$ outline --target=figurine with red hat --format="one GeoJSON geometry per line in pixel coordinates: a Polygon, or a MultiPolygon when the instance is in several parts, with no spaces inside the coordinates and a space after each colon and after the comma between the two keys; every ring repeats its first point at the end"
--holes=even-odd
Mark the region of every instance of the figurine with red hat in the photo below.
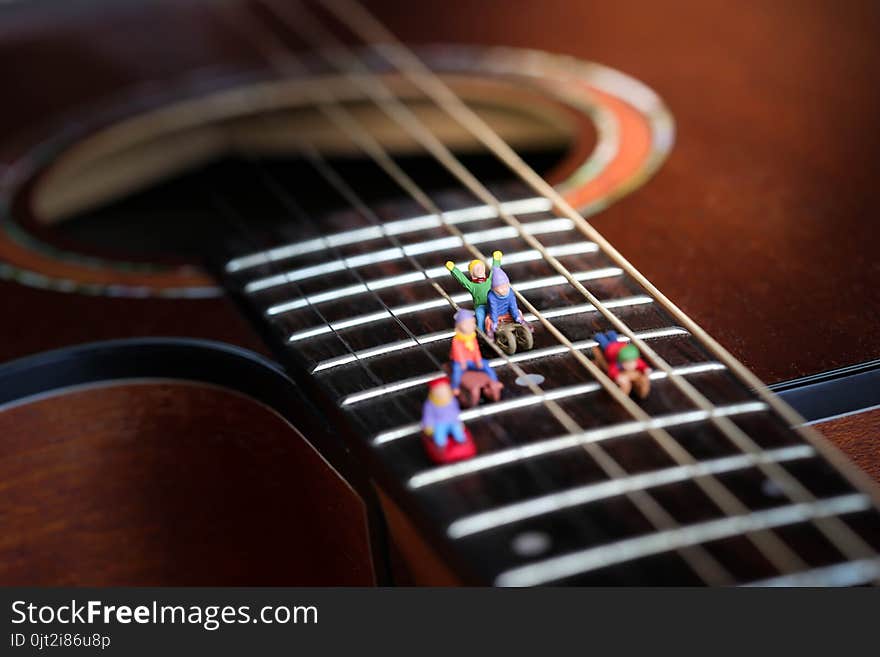
{"type": "Polygon", "coordinates": [[[615,381],[624,393],[628,395],[634,390],[640,398],[645,398],[650,390],[650,380],[649,376],[651,369],[641,357],[638,347],[622,340],[614,330],[603,333],[598,333],[593,337],[599,345],[596,352],[597,361],[605,370],[610,378],[615,381]]]}
{"type": "Polygon", "coordinates": [[[423,406],[421,427],[423,431],[423,443],[431,460],[437,463],[445,463],[469,458],[477,452],[470,434],[460,419],[460,407],[458,401],[453,393],[450,381],[447,377],[441,377],[429,382],[429,394],[423,406]]]}
{"type": "Polygon", "coordinates": [[[500,267],[502,255],[502,251],[496,250],[493,254],[492,270],[487,274],[486,265],[481,259],[473,259],[468,266],[469,278],[455,266],[452,261],[446,261],[446,267],[456,279],[472,296],[476,316],[477,326],[482,329],[485,323],[487,300],[487,295],[491,289],[493,275],[496,269],[500,267]]]}

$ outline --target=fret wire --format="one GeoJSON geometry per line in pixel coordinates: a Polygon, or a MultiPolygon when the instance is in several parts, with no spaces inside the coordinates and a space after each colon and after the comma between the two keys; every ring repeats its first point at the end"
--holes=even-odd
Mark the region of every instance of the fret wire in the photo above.
{"type": "MultiPolygon", "coordinates": [[[[336,176],[335,186],[345,197],[348,202],[363,215],[380,225],[380,220],[347,183],[336,176]]],[[[541,395],[542,403],[551,410],[556,410],[558,414],[557,418],[563,422],[563,426],[570,431],[578,431],[582,430],[558,405],[544,398],[543,392],[536,385],[532,384],[534,395],[541,395]],[[563,421],[567,416],[571,424],[563,421]]],[[[319,158],[313,163],[322,168],[326,178],[335,177],[327,164],[319,154],[311,152],[310,157],[319,158]]],[[[492,345],[502,358],[508,358],[493,342],[492,345]]],[[[731,580],[729,576],[722,579],[716,578],[717,583],[731,580]]],[[[411,259],[414,266],[424,270],[417,261],[411,259]]],[[[456,304],[446,295],[453,308],[458,308],[456,304]]],[[[441,293],[446,294],[437,284],[433,283],[441,293]]],[[[518,374],[523,377],[526,373],[520,369],[518,374]]],[[[640,496],[641,491],[632,493],[640,496]]],[[[439,368],[439,362],[432,358],[439,368]]],[[[687,549],[688,554],[693,550],[687,549]]]]}
{"type": "MultiPolygon", "coordinates": [[[[495,206],[504,221],[516,228],[526,243],[547,255],[543,245],[534,238],[523,233],[521,223],[502,209],[498,200],[418,118],[343,44],[305,14],[304,7],[295,16],[287,13],[292,7],[288,4],[283,12],[273,5],[274,12],[285,18],[284,23],[309,43],[317,48],[326,61],[348,77],[359,89],[370,97],[382,111],[399,124],[480,200],[495,206]],[[332,44],[333,50],[324,47],[328,43],[332,44]],[[300,27],[305,18],[306,30],[300,27]]],[[[539,320],[557,340],[568,348],[570,352],[616,401],[634,417],[643,420],[649,416],[616,386],[598,366],[572,347],[571,342],[551,323],[540,315],[536,308],[517,291],[513,290],[517,297],[539,320]]],[[[782,572],[804,568],[805,564],[797,554],[774,533],[760,531],[747,535],[760,551],[782,572]]],[[[747,512],[748,508],[718,479],[709,475],[696,479],[694,483],[727,515],[737,515],[747,512]]],[[[668,455],[681,465],[695,463],[696,459],[668,433],[660,429],[653,429],[648,432],[668,455]]],[[[342,14],[338,7],[330,6],[331,10],[340,21],[359,34],[358,26],[342,14]]],[[[596,299],[590,301],[604,314],[610,312],[596,299]]],[[[572,282],[570,274],[565,267],[556,269],[572,282]]],[[[355,3],[344,3],[358,11],[362,9],[355,3]]],[[[482,258],[477,249],[471,247],[472,252],[482,258]]],[[[450,232],[458,230],[450,226],[450,232]]]]}
{"type": "Polygon", "coordinates": [[[825,587],[829,586],[842,587],[851,587],[864,585],[880,580],[880,558],[871,558],[862,560],[846,562],[817,568],[798,573],[751,582],[742,586],[751,587],[825,587]]]}
{"type": "MultiPolygon", "coordinates": [[[[523,352],[517,353],[510,357],[511,362],[523,362],[566,353],[567,349],[561,345],[552,347],[538,348],[523,352]]],[[[398,341],[362,350],[357,353],[357,357],[362,359],[402,351],[414,346],[410,341],[398,341]]],[[[688,335],[686,330],[676,327],[671,328],[649,330],[639,333],[643,339],[688,335]]],[[[347,365],[354,360],[349,356],[339,356],[319,362],[314,368],[313,372],[323,371],[336,367],[347,365]]],[[[419,335],[418,340],[424,344],[452,338],[455,332],[450,330],[419,335]]],[[[579,349],[590,349],[598,344],[593,340],[585,340],[574,343],[575,347],[579,349]]],[[[489,364],[493,367],[505,364],[501,359],[492,359],[489,364]]],[[[343,403],[352,403],[350,400],[343,403]]]]}
{"type": "MultiPolygon", "coordinates": [[[[265,170],[260,163],[248,158],[252,165],[259,173],[264,183],[287,210],[306,222],[311,223],[316,230],[320,228],[310,214],[303,210],[288,191],[281,187],[265,170]]],[[[366,362],[359,361],[359,365],[369,378],[376,382],[381,384],[382,380],[375,374],[366,362]]],[[[353,347],[340,333],[333,329],[333,334],[343,345],[351,355],[355,354],[353,347]]],[[[328,319],[316,308],[309,304],[309,308],[315,311],[326,324],[331,325],[328,319]]],[[[397,400],[393,401],[405,414],[407,410],[397,400]]],[[[331,247],[330,250],[335,252],[338,247],[331,247]]],[[[318,171],[324,176],[326,172],[322,170],[318,171]]],[[[434,359],[434,363],[439,366],[439,362],[434,359]]],[[[377,295],[377,301],[382,302],[377,295]]],[[[404,331],[408,330],[404,325],[404,331]]],[[[294,283],[298,290],[298,285],[294,283]]]]}
{"type": "MultiPolygon", "coordinates": [[[[423,276],[418,272],[410,272],[366,281],[365,285],[347,285],[307,296],[312,304],[329,302],[366,293],[372,290],[384,289],[398,285],[423,281],[423,276]]],[[[573,245],[564,245],[560,247],[550,247],[548,250],[555,255],[570,255],[588,253],[594,250],[587,247],[593,246],[591,242],[580,242],[573,245]]],[[[306,305],[304,296],[282,302],[270,307],[266,314],[273,315],[301,308],[306,305]]],[[[505,254],[505,264],[515,264],[542,259],[542,255],[534,250],[505,254]]],[[[622,268],[614,267],[605,267],[587,272],[594,278],[618,276],[623,274],[622,268]]],[[[449,275],[446,267],[436,267],[425,270],[425,275],[430,279],[444,278],[449,275]]],[[[455,263],[461,269],[466,269],[468,263],[455,263]]]]}
{"type": "MultiPolygon", "coordinates": [[[[250,230],[247,229],[247,223],[241,220],[241,217],[233,210],[228,201],[220,202],[220,198],[215,192],[214,197],[217,201],[216,205],[227,218],[234,219],[239,228],[247,237],[252,242],[257,241],[250,230]]],[[[376,383],[381,384],[382,380],[368,367],[364,364],[361,365],[368,377],[376,383]]],[[[346,339],[335,331],[333,333],[350,353],[354,353],[353,349],[346,339]]],[[[314,312],[322,319],[326,322],[326,319],[319,309],[313,308],[314,312]]],[[[265,266],[269,268],[275,266],[272,261],[267,259],[265,266]]],[[[297,283],[291,283],[294,285],[298,287],[297,283]]]]}
{"type": "Polygon", "coordinates": [[[568,553],[505,571],[496,578],[495,583],[501,586],[531,586],[543,584],[590,572],[613,565],[665,552],[675,547],[704,543],[744,534],[813,520],[818,517],[828,517],[863,511],[871,507],[870,498],[861,492],[808,502],[798,503],[756,512],[746,515],[732,516],[685,526],[661,533],[627,539],[610,544],[568,553]]]}
{"type": "MultiPolygon", "coordinates": [[[[522,160],[504,140],[490,127],[410,50],[383,26],[355,0],[322,0],[322,4],[341,22],[371,45],[427,96],[481,141],[502,161],[537,192],[551,201],[569,217],[615,261],[620,265],[655,298],[660,299],[675,316],[681,319],[709,346],[718,349],[716,355],[746,382],[755,382],[754,388],[784,417],[794,426],[804,424],[797,414],[771,395],[758,380],[667,299],[593,228],[559,193],[522,160]]],[[[877,554],[857,533],[836,517],[817,519],[816,526],[843,554],[852,559],[877,554]]],[[[778,464],[761,465],[762,471],[779,485],[788,498],[794,501],[810,501],[816,498],[797,479],[778,464]]],[[[761,448],[736,425],[726,418],[716,418],[712,422],[744,452],[758,454],[761,448]]],[[[672,374],[670,381],[700,407],[711,407],[711,402],[686,380],[672,374]]],[[[606,318],[632,339],[633,333],[626,324],[600,305],[596,305],[606,318]]],[[[661,368],[669,370],[669,365],[645,344],[644,352],[661,368]]],[[[567,270],[551,255],[547,259],[563,276],[567,270]]],[[[590,300],[592,296],[583,286],[574,281],[569,282],[590,300]]],[[[486,189],[487,197],[479,196],[486,203],[498,203],[486,189]]],[[[514,225],[520,223],[499,209],[499,214],[514,225]]],[[[382,84],[375,75],[367,71],[370,81],[378,86],[382,84]]],[[[802,432],[811,443],[816,440],[812,432],[802,432]]],[[[641,349],[643,345],[637,338],[632,341],[641,349]]],[[[534,246],[530,237],[524,235],[523,239],[534,246]]]]}
{"type": "MultiPolygon", "coordinates": [[[[392,383],[384,383],[378,387],[353,393],[344,398],[340,404],[342,406],[347,406],[395,392],[399,392],[428,382],[434,377],[435,373],[431,373],[396,381],[392,383]]],[[[567,349],[563,346],[540,349],[536,349],[504,358],[494,358],[488,362],[490,367],[503,367],[509,363],[521,363],[527,361],[566,353],[567,349]]],[[[656,331],[648,331],[644,333],[656,333],[658,338],[667,335],[677,335],[686,334],[682,328],[656,331]]],[[[578,342],[575,346],[581,349],[587,348],[587,342],[595,342],[591,341],[578,342]]]]}
{"type": "MultiPolygon", "coordinates": [[[[719,585],[732,582],[732,576],[701,546],[683,546],[680,551],[687,562],[709,582],[719,585]]],[[[658,518],[662,524],[657,529],[678,527],[678,523],[654,500],[644,490],[627,490],[624,494],[633,498],[637,508],[654,507],[653,517],[658,518]]],[[[563,410],[552,399],[552,394],[548,394],[526,377],[534,396],[538,396],[545,407],[555,412],[556,417],[570,433],[584,432],[582,428],[563,410]]],[[[339,187],[346,190],[345,196],[350,203],[363,214],[371,216],[378,222],[379,220],[357,195],[351,187],[341,179],[337,179],[339,187]]],[[[608,473],[612,481],[626,478],[629,474],[597,446],[591,444],[592,451],[598,452],[593,457],[596,462],[601,464],[602,460],[613,463],[613,471],[608,473]]],[[[517,365],[511,362],[508,356],[493,342],[489,342],[493,348],[522,378],[527,374],[517,365]]],[[[435,283],[431,283],[446,296],[453,308],[458,308],[450,297],[435,283]]],[[[413,263],[424,272],[420,264],[413,259],[413,263]]],[[[313,153],[313,157],[321,158],[319,153],[313,153]]],[[[319,161],[328,167],[322,157],[319,161]]]]}
{"type": "MultiPolygon", "coordinates": [[[[250,17],[232,15],[226,12],[222,15],[245,39],[259,50],[280,75],[299,75],[307,73],[298,58],[291,53],[276,35],[261,29],[250,17]]],[[[343,107],[338,105],[333,97],[319,89],[311,89],[312,100],[322,112],[361,148],[377,161],[396,166],[380,146],[357,122],[343,107]]],[[[577,430],[578,426],[559,409],[554,414],[567,429],[577,430]]],[[[437,283],[431,282],[434,288],[455,309],[459,308],[457,304],[437,283]]],[[[445,225],[444,214],[437,208],[433,207],[429,210],[445,225]]],[[[493,342],[491,346],[504,358],[508,358],[493,342]]],[[[530,382],[528,387],[540,394],[540,389],[530,382]]],[[[515,370],[523,377],[526,373],[513,364],[515,370]]],[[[418,261],[412,260],[415,267],[422,268],[418,261]]],[[[457,233],[461,239],[461,231],[457,233]]],[[[553,405],[547,404],[551,410],[553,405]]]]}
{"type": "MultiPolygon", "coordinates": [[[[302,151],[306,157],[321,173],[347,202],[356,210],[369,221],[382,229],[382,222],[368,206],[355,194],[353,189],[344,181],[316,149],[305,145],[302,151]]],[[[389,313],[394,321],[406,334],[410,340],[415,340],[416,336],[400,317],[390,309],[375,289],[371,289],[372,297],[380,303],[385,311],[389,313]]],[[[430,350],[422,346],[420,351],[439,369],[442,365],[430,350]]],[[[400,248],[400,243],[396,237],[389,235],[383,230],[387,239],[400,248]]],[[[367,285],[359,273],[355,276],[362,285],[367,285]]],[[[417,262],[412,256],[406,256],[411,265],[417,262]]]]}
{"type": "MultiPolygon", "coordinates": [[[[323,174],[346,199],[350,205],[381,228],[381,221],[348,184],[336,174],[318,152],[308,148],[306,154],[313,164],[321,169],[323,174]]],[[[374,290],[373,294],[391,316],[404,330],[412,341],[416,341],[416,337],[400,319],[397,314],[387,307],[374,290]]],[[[453,309],[458,309],[457,305],[452,299],[437,283],[431,282],[432,286],[445,297],[453,309]]],[[[419,344],[420,348],[439,369],[442,365],[424,345],[419,344]]],[[[566,426],[570,430],[578,431],[582,429],[560,408],[556,407],[560,415],[564,414],[572,424],[566,426]]],[[[407,260],[427,278],[425,271],[421,264],[411,256],[407,256],[407,260]]],[[[532,394],[541,395],[542,401],[546,396],[536,385],[532,394]]],[[[509,362],[509,357],[491,343],[501,357],[509,362]]],[[[526,376],[525,371],[515,367],[519,376],[526,376]]],[[[394,244],[397,238],[390,235],[390,239],[394,244]]],[[[549,401],[543,401],[544,405],[550,407],[549,401]]],[[[563,421],[563,427],[567,424],[563,421]]]]}
{"type": "MultiPolygon", "coordinates": [[[[532,395],[519,397],[463,411],[460,416],[461,420],[465,422],[474,419],[485,418],[541,402],[532,395]]],[[[569,399],[601,390],[601,386],[596,382],[588,382],[575,385],[558,387],[544,392],[544,397],[551,399],[569,399]]],[[[383,444],[418,433],[419,424],[409,424],[382,432],[373,439],[374,444],[383,444]]],[[[677,368],[680,374],[696,374],[727,369],[719,363],[713,362],[697,363],[677,368]]],[[[667,375],[663,372],[651,372],[650,377],[654,381],[665,379],[667,375]]],[[[419,377],[411,380],[414,385],[423,378],[419,377]]],[[[399,388],[395,391],[398,391],[406,388],[399,388]]]]}
{"type": "MultiPolygon", "coordinates": [[[[373,140],[368,133],[356,131],[359,127],[351,116],[331,98],[329,103],[318,102],[321,109],[332,108],[331,112],[325,112],[332,118],[337,116],[337,126],[353,128],[359,144],[369,145],[364,149],[400,183],[403,188],[409,190],[417,200],[422,199],[427,210],[442,215],[425,194],[397,166],[380,145],[373,140]]],[[[681,551],[683,557],[704,579],[709,578],[717,580],[718,577],[729,580],[730,576],[704,548],[689,546],[681,551]]],[[[653,523],[663,525],[676,524],[673,518],[649,496],[642,491],[630,494],[635,498],[636,505],[653,523]]],[[[782,544],[772,545],[768,537],[753,537],[753,540],[763,542],[766,548],[772,548],[777,554],[767,557],[778,563],[783,572],[787,564],[799,562],[798,558],[788,550],[788,554],[783,554],[788,548],[782,544]]],[[[596,462],[612,476],[625,475],[625,471],[609,456],[595,446],[589,445],[584,448],[590,452],[596,462]]],[[[518,297],[558,339],[563,336],[518,292],[518,297]]],[[[566,424],[566,420],[577,426],[560,408],[558,418],[566,424]]],[[[469,250],[481,259],[485,257],[473,245],[468,245],[469,250]]],[[[294,58],[290,53],[283,51],[286,56],[285,62],[294,58]]],[[[450,232],[461,234],[456,228],[447,226],[450,232]]],[[[544,402],[548,408],[552,408],[556,403],[544,402]]],[[[539,395],[537,386],[532,391],[539,395]]],[[[500,214],[502,209],[495,202],[500,214]]],[[[535,384],[529,382],[530,389],[535,384]]],[[[496,349],[495,343],[490,343],[496,349]]],[[[596,372],[601,375],[597,368],[596,372]]]]}
{"type": "MultiPolygon", "coordinates": [[[[331,321],[332,326],[340,330],[386,320],[390,317],[389,313],[382,311],[376,311],[367,314],[331,321]]],[[[540,315],[547,319],[594,312],[598,310],[591,304],[581,304],[541,311],[540,315]]],[[[400,316],[443,307],[442,299],[434,299],[395,307],[391,312],[400,316]]],[[[329,326],[318,325],[294,332],[287,338],[290,343],[318,336],[330,331],[329,326]]],[[[636,296],[612,300],[613,307],[627,307],[647,304],[653,301],[647,296],[636,296]]],[[[455,304],[471,299],[470,295],[466,292],[458,295],[448,295],[455,304]]],[[[539,316],[534,313],[527,313],[523,316],[532,321],[538,320],[539,316]]]]}
{"type": "MultiPolygon", "coordinates": [[[[401,245],[395,236],[389,234],[380,221],[368,207],[360,201],[333,170],[316,149],[307,144],[300,143],[300,151],[330,186],[365,218],[371,221],[380,232],[400,249],[401,245]]],[[[293,200],[289,192],[281,187],[262,167],[258,167],[263,178],[284,206],[313,225],[320,235],[320,228],[309,213],[303,211],[293,200]]],[[[333,327],[331,323],[306,298],[309,307],[313,309],[357,361],[354,349],[333,327]]],[[[411,339],[416,338],[403,321],[391,312],[376,290],[371,290],[373,296],[392,317],[411,339]]],[[[332,245],[324,239],[330,249],[345,265],[345,269],[363,285],[366,285],[361,275],[350,268],[338,250],[338,246],[332,245]]],[[[358,362],[364,370],[374,381],[382,382],[365,362],[358,362]]],[[[422,347],[423,352],[439,369],[440,363],[427,348],[422,347]]],[[[409,262],[416,262],[411,256],[405,256],[409,262]]]]}
{"type": "Polygon", "coordinates": [[[497,451],[478,455],[468,460],[430,469],[413,475],[407,484],[412,488],[418,488],[451,479],[556,452],[598,442],[645,432],[652,427],[670,428],[705,421],[713,414],[730,415],[730,416],[764,412],[769,408],[762,400],[717,407],[711,414],[705,411],[695,410],[656,416],[652,416],[650,422],[631,421],[588,430],[578,434],[570,434],[527,444],[501,451],[497,451]]]}
{"type": "MultiPolygon", "coordinates": [[[[300,151],[309,162],[332,188],[367,219],[373,223],[381,223],[359,199],[350,195],[350,190],[318,152],[308,146],[303,144],[300,151]]],[[[279,185],[263,168],[259,166],[259,171],[278,197],[287,207],[291,207],[292,199],[289,192],[279,185]]],[[[405,323],[391,311],[376,290],[372,290],[372,296],[391,316],[400,327],[411,339],[415,337],[405,323]]],[[[440,368],[442,363],[428,350],[422,347],[422,351],[436,367],[440,368]]],[[[321,230],[316,221],[306,212],[296,212],[301,217],[305,217],[317,230],[321,230]]],[[[359,273],[352,269],[345,269],[363,285],[364,281],[359,273]]],[[[331,251],[339,258],[338,247],[331,247],[331,251]]],[[[368,368],[366,362],[361,362],[361,367],[368,368]]],[[[349,351],[353,356],[356,352],[349,347],[349,351]]]]}
{"type": "MultiPolygon", "coordinates": [[[[302,280],[340,271],[350,268],[362,267],[380,262],[396,260],[432,252],[444,247],[453,248],[461,246],[458,239],[448,237],[427,242],[404,245],[378,252],[350,256],[326,263],[288,271],[278,275],[257,279],[248,283],[245,287],[245,292],[251,294],[283,285],[290,280],[302,280]]],[[[553,232],[561,232],[571,230],[575,227],[570,220],[565,218],[556,218],[548,220],[525,223],[523,229],[530,233],[553,232]]],[[[510,226],[506,226],[467,234],[468,242],[477,243],[520,237],[518,231],[510,226]]]]}
{"type": "MultiPolygon", "coordinates": [[[[348,184],[336,174],[329,165],[317,151],[306,148],[305,153],[307,157],[333,185],[352,207],[381,228],[381,221],[348,184]]],[[[382,304],[385,309],[409,336],[411,340],[416,340],[415,336],[396,314],[388,308],[373,290],[374,297],[382,304]]],[[[432,286],[443,295],[454,309],[458,308],[457,304],[451,298],[437,283],[431,282],[432,286]]],[[[420,348],[439,369],[441,364],[426,347],[420,344],[420,348]]],[[[425,271],[421,264],[411,256],[407,256],[407,260],[425,276],[425,271]]],[[[567,425],[563,419],[563,425],[570,431],[581,431],[580,427],[568,416],[571,424],[567,425]]],[[[542,402],[549,408],[556,406],[560,415],[567,416],[561,408],[547,401],[542,402]]],[[[546,395],[538,387],[534,386],[533,394],[541,395],[542,401],[546,395]]],[[[492,343],[494,347],[501,357],[509,361],[509,358],[492,343]]],[[[518,376],[526,376],[525,372],[519,368],[518,376]]],[[[391,235],[389,239],[394,243],[397,239],[391,235]]]]}
{"type": "MultiPolygon", "coordinates": [[[[310,239],[280,246],[234,258],[227,263],[225,268],[228,273],[238,273],[244,270],[276,261],[284,260],[325,250],[330,246],[343,246],[370,239],[380,239],[383,233],[373,226],[367,228],[355,229],[338,233],[332,233],[324,238],[310,239]]],[[[390,234],[399,235],[442,226],[435,215],[422,216],[387,222],[383,225],[390,234]]],[[[498,218],[492,206],[482,205],[448,211],[444,214],[450,223],[463,223],[498,218]]],[[[530,198],[504,202],[503,204],[507,211],[517,214],[527,214],[551,211],[552,204],[542,197],[530,198]]]]}
{"type": "MultiPolygon", "coordinates": [[[[704,490],[729,514],[731,508],[735,507],[740,504],[738,499],[727,491],[719,482],[712,482],[713,486],[704,486],[704,490]],[[711,490],[714,489],[714,494],[711,490]],[[725,509],[725,502],[727,506],[725,509]]],[[[667,452],[670,448],[680,450],[680,446],[674,444],[674,442],[670,442],[667,446],[667,452]]],[[[778,551],[784,550],[788,547],[778,543],[773,547],[778,551]]],[[[766,546],[774,537],[761,537],[766,546]]],[[[528,307],[528,302],[523,298],[524,303],[528,307]]],[[[687,454],[683,449],[680,453],[687,454]]]]}
{"type": "MultiPolygon", "coordinates": [[[[221,214],[228,219],[240,230],[247,240],[254,242],[258,241],[251,231],[247,227],[247,223],[241,220],[241,217],[233,210],[228,202],[220,199],[219,195],[213,192],[212,197],[215,201],[215,205],[221,210],[221,214]]],[[[360,363],[362,368],[370,379],[377,383],[381,383],[381,379],[364,363],[360,363]]],[[[298,214],[308,217],[304,213],[298,212],[299,208],[293,201],[294,200],[287,195],[284,205],[298,214]]],[[[350,353],[354,353],[353,349],[349,343],[340,335],[334,331],[334,333],[343,345],[350,353]]],[[[271,269],[274,265],[273,261],[267,259],[265,265],[271,269]]],[[[319,317],[323,318],[325,322],[327,321],[319,310],[314,308],[319,317]]],[[[297,288],[299,287],[294,283],[297,288]]]]}
{"type": "MultiPolygon", "coordinates": [[[[449,526],[447,532],[451,538],[457,539],[550,513],[566,508],[587,504],[620,495],[625,491],[636,488],[649,488],[684,482],[694,479],[704,473],[718,474],[747,469],[753,465],[748,455],[741,454],[702,461],[697,465],[676,466],[632,475],[626,479],[587,484],[512,503],[456,519],[449,526]]],[[[767,451],[762,454],[762,460],[781,462],[808,458],[816,454],[811,445],[798,445],[767,451]]]]}

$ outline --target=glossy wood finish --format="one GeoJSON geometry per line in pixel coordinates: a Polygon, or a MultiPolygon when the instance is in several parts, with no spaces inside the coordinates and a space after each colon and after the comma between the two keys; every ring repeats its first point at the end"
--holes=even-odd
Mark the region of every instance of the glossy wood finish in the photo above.
{"type": "Polygon", "coordinates": [[[184,336],[210,339],[232,343],[258,352],[267,353],[265,346],[227,298],[191,300],[184,303],[160,299],[118,299],[69,294],[36,289],[0,280],[0,297],[7,320],[17,318],[23,321],[19,324],[7,323],[0,344],[0,359],[5,361],[55,348],[108,339],[147,336],[184,336]]]}
{"type": "Polygon", "coordinates": [[[0,467],[0,513],[4,527],[0,540],[0,581],[5,585],[149,586],[164,585],[366,585],[375,583],[363,502],[302,436],[277,414],[248,398],[213,386],[167,382],[132,382],[86,388],[0,411],[0,447],[5,456],[0,467]]]}
{"type": "Polygon", "coordinates": [[[461,578],[456,575],[436,552],[425,540],[404,512],[386,495],[380,492],[380,499],[391,537],[389,556],[395,585],[446,586],[459,586],[463,584],[461,578]]]}
{"type": "Polygon", "coordinates": [[[880,482],[880,409],[867,411],[819,423],[815,426],[830,440],[834,442],[852,461],[878,482],[880,482]]]}

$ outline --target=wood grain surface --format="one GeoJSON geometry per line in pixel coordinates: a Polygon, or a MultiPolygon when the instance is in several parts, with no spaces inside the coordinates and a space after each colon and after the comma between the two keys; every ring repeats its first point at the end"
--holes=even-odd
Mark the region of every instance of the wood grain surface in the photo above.
{"type": "Polygon", "coordinates": [[[880,409],[873,410],[846,416],[817,424],[816,428],[827,438],[833,442],[858,466],[878,482],[880,482],[880,409]]]}
{"type": "Polygon", "coordinates": [[[18,406],[0,413],[0,448],[5,456],[0,465],[0,519],[0,581],[5,585],[149,586],[154,585],[365,585],[374,583],[364,506],[352,490],[286,421],[255,401],[219,388],[187,383],[153,382],[93,387],[18,406]]]}

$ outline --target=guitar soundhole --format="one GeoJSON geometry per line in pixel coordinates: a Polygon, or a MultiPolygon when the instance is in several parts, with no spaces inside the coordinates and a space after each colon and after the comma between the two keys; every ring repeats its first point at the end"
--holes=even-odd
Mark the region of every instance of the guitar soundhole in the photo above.
{"type": "MultiPolygon", "coordinates": [[[[237,239],[245,229],[256,239],[282,236],[297,217],[279,201],[279,188],[311,216],[320,217],[345,207],[345,201],[326,182],[311,164],[300,158],[269,158],[256,160],[237,157],[227,157],[93,210],[81,213],[54,226],[51,230],[74,250],[100,255],[110,254],[143,261],[201,263],[219,253],[227,252],[230,238],[237,239]],[[249,208],[243,216],[246,226],[223,215],[216,206],[230,198],[235,197],[237,206],[249,208]]],[[[402,192],[383,172],[370,162],[359,158],[333,158],[327,161],[351,185],[369,206],[402,197],[402,192]]],[[[398,157],[399,164],[429,193],[460,186],[429,157],[398,157]]],[[[483,181],[501,183],[510,178],[509,172],[491,155],[469,155],[461,158],[483,181]]],[[[529,164],[541,171],[551,170],[566,156],[565,150],[557,146],[525,152],[529,164]]]]}

